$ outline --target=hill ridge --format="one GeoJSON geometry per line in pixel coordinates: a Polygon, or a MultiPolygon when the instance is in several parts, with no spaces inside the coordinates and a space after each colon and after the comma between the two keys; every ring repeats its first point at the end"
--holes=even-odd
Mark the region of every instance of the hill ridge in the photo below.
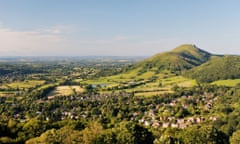
{"type": "Polygon", "coordinates": [[[198,66],[202,64],[208,60],[211,56],[211,54],[201,49],[196,47],[195,45],[189,44],[185,44],[177,47],[171,51],[167,52],[159,53],[137,64],[139,68],[140,67],[142,67],[144,69],[154,69],[157,71],[165,70],[176,71],[180,71],[190,69],[196,66],[198,66]]]}
{"type": "Polygon", "coordinates": [[[185,72],[184,75],[186,77],[193,78],[197,80],[199,82],[207,82],[207,83],[219,80],[234,79],[239,79],[240,77],[240,71],[239,73],[240,67],[240,56],[230,55],[224,55],[222,56],[215,56],[205,63],[199,66],[185,72]]]}

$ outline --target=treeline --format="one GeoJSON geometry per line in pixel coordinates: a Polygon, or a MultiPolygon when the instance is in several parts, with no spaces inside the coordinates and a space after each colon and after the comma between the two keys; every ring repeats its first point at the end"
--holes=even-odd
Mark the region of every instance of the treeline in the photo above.
{"type": "Polygon", "coordinates": [[[145,128],[135,123],[131,122],[122,122],[117,125],[114,127],[109,129],[105,129],[100,123],[96,122],[92,122],[84,129],[80,131],[70,126],[65,126],[58,130],[54,129],[49,130],[44,133],[39,137],[31,139],[26,142],[26,144],[45,143],[65,143],[72,144],[70,143],[99,144],[121,144],[125,143],[134,144],[141,144],[145,143],[148,144],[152,144],[154,139],[154,138],[151,132],[150,132],[145,128]]]}
{"type": "Polygon", "coordinates": [[[205,144],[203,143],[210,144],[228,144],[229,142],[227,135],[215,128],[214,125],[210,124],[202,124],[200,125],[195,125],[191,127],[189,127],[185,129],[179,129],[169,128],[162,131],[161,136],[157,139],[155,139],[154,144],[205,144]]]}

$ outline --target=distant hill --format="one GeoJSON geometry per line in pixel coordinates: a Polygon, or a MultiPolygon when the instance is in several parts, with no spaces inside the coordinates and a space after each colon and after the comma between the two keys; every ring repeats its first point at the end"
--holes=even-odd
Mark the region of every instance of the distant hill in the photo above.
{"type": "Polygon", "coordinates": [[[143,72],[145,71],[152,70],[150,71],[160,72],[164,70],[168,70],[174,72],[178,72],[183,70],[187,70],[200,65],[204,63],[209,60],[212,55],[209,53],[199,48],[198,48],[194,45],[189,44],[185,44],[178,47],[169,52],[161,53],[155,55],[137,64],[136,66],[142,70],[139,70],[143,72]]]}
{"type": "Polygon", "coordinates": [[[140,62],[135,65],[129,70],[132,76],[136,75],[140,78],[143,74],[145,78],[149,74],[149,78],[156,76],[160,76],[157,74],[164,73],[168,73],[180,75],[189,78],[194,79],[201,83],[203,82],[208,83],[213,82],[219,80],[236,79],[240,79],[240,56],[228,55],[220,55],[212,54],[197,47],[197,46],[190,44],[185,44],[177,47],[171,51],[157,54],[140,62]],[[149,73],[152,73],[151,76],[149,73]]]}
{"type": "Polygon", "coordinates": [[[218,80],[235,79],[240,78],[240,56],[233,56],[227,55],[229,56],[216,56],[212,57],[209,61],[205,63],[200,66],[194,68],[188,71],[184,74],[184,76],[189,77],[195,79],[200,82],[212,82],[218,80]]]}

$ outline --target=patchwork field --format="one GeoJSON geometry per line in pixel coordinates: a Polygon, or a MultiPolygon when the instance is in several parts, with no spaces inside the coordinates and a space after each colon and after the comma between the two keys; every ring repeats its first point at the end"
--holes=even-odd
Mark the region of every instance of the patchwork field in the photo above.
{"type": "Polygon", "coordinates": [[[4,85],[7,87],[16,89],[14,88],[21,88],[19,89],[24,88],[28,88],[35,87],[35,86],[44,84],[46,82],[43,80],[28,80],[24,81],[20,81],[7,84],[4,85]]]}
{"type": "Polygon", "coordinates": [[[99,78],[97,79],[88,80],[84,81],[84,80],[78,82],[80,82],[95,85],[108,85],[101,90],[106,92],[109,90],[107,89],[113,90],[113,89],[117,92],[123,90],[129,92],[133,92],[138,96],[152,96],[167,93],[172,93],[172,87],[176,85],[180,87],[191,87],[195,85],[196,85],[196,81],[191,79],[185,78],[181,76],[177,76],[167,71],[166,71],[156,74],[152,71],[148,71],[141,74],[137,74],[139,70],[140,69],[134,69],[134,70],[121,74],[113,76],[99,78]]]}
{"type": "Polygon", "coordinates": [[[10,92],[0,92],[0,97],[5,97],[8,96],[6,97],[13,96],[14,96],[16,92],[12,91],[10,92]]]}
{"type": "Polygon", "coordinates": [[[57,86],[53,91],[48,94],[48,99],[55,98],[53,97],[60,96],[69,96],[75,94],[84,92],[84,89],[79,86],[57,86]]]}

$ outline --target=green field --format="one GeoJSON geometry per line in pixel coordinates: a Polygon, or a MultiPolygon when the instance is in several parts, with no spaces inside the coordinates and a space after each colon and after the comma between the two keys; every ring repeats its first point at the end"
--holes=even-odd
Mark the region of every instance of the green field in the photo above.
{"type": "Polygon", "coordinates": [[[48,98],[50,99],[55,97],[58,96],[68,96],[72,95],[76,93],[81,93],[85,91],[85,89],[84,89],[79,86],[57,86],[53,91],[48,94],[48,98]]]}
{"type": "Polygon", "coordinates": [[[212,83],[213,84],[215,84],[221,86],[228,86],[233,87],[240,83],[240,79],[235,79],[231,80],[233,79],[229,79],[227,80],[219,80],[212,83]]]}
{"type": "MultiPolygon", "coordinates": [[[[172,88],[174,85],[178,85],[180,87],[191,87],[195,85],[196,85],[196,81],[191,79],[186,78],[181,76],[177,76],[173,74],[168,71],[166,71],[156,74],[152,71],[148,71],[138,75],[139,69],[135,69],[128,72],[121,74],[112,76],[89,80],[83,81],[85,80],[80,81],[83,83],[92,84],[98,85],[96,84],[106,84],[107,86],[108,87],[102,89],[102,92],[108,92],[107,88],[125,87],[127,87],[119,90],[115,90],[116,92],[119,91],[123,90],[129,92],[134,92],[136,96],[152,96],[167,93],[173,93],[172,88]],[[131,86],[132,83],[136,83],[134,84],[140,83],[142,83],[136,86],[131,86]],[[154,76],[156,80],[151,80],[154,76]]],[[[74,80],[77,81],[79,80],[74,80]]]]}
{"type": "Polygon", "coordinates": [[[6,85],[11,88],[28,88],[35,87],[35,86],[44,84],[46,82],[43,80],[27,80],[25,81],[20,81],[7,84],[6,85]]]}
{"type": "Polygon", "coordinates": [[[17,91],[12,91],[6,92],[0,91],[0,97],[4,97],[8,96],[6,97],[13,96],[14,96],[16,92],[17,91]]]}

